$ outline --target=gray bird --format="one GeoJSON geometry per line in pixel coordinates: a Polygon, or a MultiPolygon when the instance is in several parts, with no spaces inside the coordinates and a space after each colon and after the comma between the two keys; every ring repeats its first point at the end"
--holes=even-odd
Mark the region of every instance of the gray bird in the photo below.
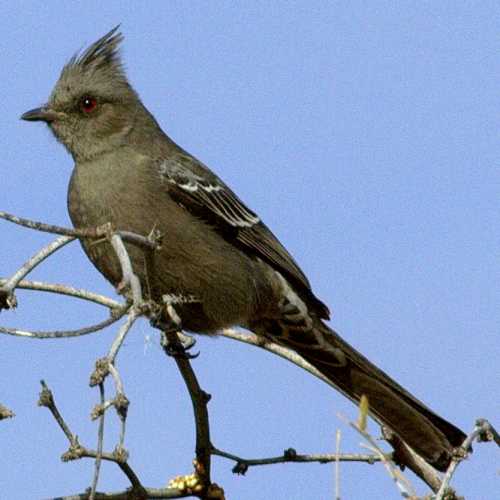
{"type": "MultiPolygon", "coordinates": [[[[161,129],[128,81],[118,51],[122,38],[116,27],[66,64],[46,105],[23,114],[22,120],[44,121],[73,157],[75,164],[68,190],[68,211],[76,228],[96,227],[109,222],[116,228],[147,236],[154,228],[164,235],[161,251],[149,252],[127,244],[135,272],[139,275],[146,296],[160,303],[165,295],[174,299],[183,328],[192,332],[213,334],[225,327],[239,325],[294,350],[324,374],[345,396],[357,403],[363,394],[368,397],[370,411],[379,422],[388,426],[430,464],[442,472],[449,464],[454,448],[462,444],[465,436],[462,431],[436,414],[358,352],[323,322],[329,318],[328,308],[314,295],[308,280],[292,257],[256,214],[247,207],[228,186],[202,163],[173,142],[161,129]]],[[[116,287],[122,279],[120,267],[109,243],[82,241],[83,249],[100,272],[116,287]]]]}

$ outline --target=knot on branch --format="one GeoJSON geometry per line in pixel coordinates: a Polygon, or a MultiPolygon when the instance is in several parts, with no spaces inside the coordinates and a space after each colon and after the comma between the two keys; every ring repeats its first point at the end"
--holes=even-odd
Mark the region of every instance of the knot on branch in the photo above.
{"type": "Polygon", "coordinates": [[[283,455],[286,460],[291,461],[295,461],[297,457],[297,451],[293,448],[287,448],[289,449],[285,449],[283,455]]]}
{"type": "Polygon", "coordinates": [[[14,293],[10,290],[0,289],[0,311],[3,309],[13,309],[18,306],[17,305],[17,300],[14,293]]]}
{"type": "Polygon", "coordinates": [[[126,463],[129,457],[129,453],[128,452],[123,446],[119,445],[117,445],[113,452],[113,458],[119,463],[126,463]]]}
{"type": "Polygon", "coordinates": [[[85,452],[84,448],[80,445],[76,436],[74,442],[70,444],[70,446],[66,452],[61,455],[61,459],[63,462],[67,462],[80,459],[84,456],[85,452]]]}
{"type": "Polygon", "coordinates": [[[249,468],[248,464],[240,461],[236,463],[236,464],[232,469],[232,473],[240,475],[245,475],[249,468]]]}
{"type": "Polygon", "coordinates": [[[109,360],[106,356],[105,358],[101,358],[96,361],[95,365],[95,369],[91,375],[89,385],[92,387],[102,383],[106,377],[109,373],[109,360]]]}
{"type": "Polygon", "coordinates": [[[52,392],[47,386],[43,380],[41,382],[42,387],[42,391],[40,393],[38,402],[38,406],[50,408],[54,408],[54,400],[52,392]]]}
{"type": "Polygon", "coordinates": [[[477,442],[484,442],[495,441],[499,447],[500,445],[500,436],[498,433],[489,422],[489,421],[483,418],[481,418],[476,420],[476,426],[480,428],[481,430],[477,438],[477,442]]]}
{"type": "Polygon", "coordinates": [[[114,405],[117,412],[120,417],[120,418],[125,419],[127,415],[128,408],[130,403],[128,399],[125,395],[126,394],[119,392],[116,396],[114,400],[114,405]]]}
{"type": "Polygon", "coordinates": [[[0,420],[1,420],[14,417],[14,413],[9,409],[1,404],[0,405],[0,420]]]}

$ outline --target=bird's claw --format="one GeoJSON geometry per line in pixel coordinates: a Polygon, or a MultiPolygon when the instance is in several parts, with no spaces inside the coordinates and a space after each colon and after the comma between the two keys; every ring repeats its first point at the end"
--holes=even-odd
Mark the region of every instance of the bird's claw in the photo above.
{"type": "Polygon", "coordinates": [[[170,342],[165,335],[163,335],[162,346],[164,350],[167,355],[176,358],[180,358],[190,360],[194,359],[198,357],[200,353],[199,351],[193,354],[187,352],[195,345],[195,341],[185,346],[181,341],[174,342],[170,342]]]}

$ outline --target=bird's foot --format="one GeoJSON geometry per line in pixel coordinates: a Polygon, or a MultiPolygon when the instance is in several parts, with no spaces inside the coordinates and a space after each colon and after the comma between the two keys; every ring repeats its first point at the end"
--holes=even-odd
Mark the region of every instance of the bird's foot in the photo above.
{"type": "Polygon", "coordinates": [[[177,333],[173,335],[162,331],[161,344],[165,353],[169,356],[176,358],[180,358],[189,360],[197,358],[201,352],[199,352],[192,354],[188,352],[196,343],[195,339],[185,334],[177,332],[177,333]]]}

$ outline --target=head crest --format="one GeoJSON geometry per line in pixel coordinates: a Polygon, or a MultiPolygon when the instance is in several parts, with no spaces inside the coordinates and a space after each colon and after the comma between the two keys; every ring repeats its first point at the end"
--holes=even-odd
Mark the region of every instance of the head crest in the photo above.
{"type": "Polygon", "coordinates": [[[60,102],[64,104],[71,101],[83,93],[95,94],[107,98],[121,98],[135,94],[127,79],[119,51],[123,36],[118,30],[121,25],[118,25],[83,51],[74,55],[63,68],[58,82],[55,87],[49,100],[54,103],[60,102]]]}
{"type": "Polygon", "coordinates": [[[83,70],[94,70],[112,68],[116,71],[123,73],[123,65],[120,56],[119,47],[124,38],[121,32],[117,32],[120,26],[119,24],[110,31],[91,45],[81,54],[75,54],[68,63],[66,67],[73,66],[78,66],[83,70]]]}

